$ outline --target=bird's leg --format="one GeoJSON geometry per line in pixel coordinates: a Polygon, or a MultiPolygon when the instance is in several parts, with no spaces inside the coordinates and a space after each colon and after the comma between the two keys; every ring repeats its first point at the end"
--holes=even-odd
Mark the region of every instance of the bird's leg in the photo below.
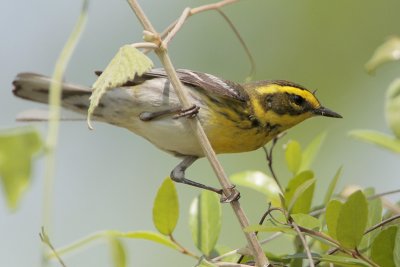
{"type": "MultiPolygon", "coordinates": [[[[185,173],[186,169],[192,165],[192,164],[199,158],[195,156],[186,156],[181,163],[178,164],[172,171],[170,175],[171,179],[176,182],[185,184],[189,185],[214,192],[218,194],[223,195],[223,191],[222,189],[218,189],[199,183],[193,181],[186,178],[185,177],[185,173]]],[[[234,186],[231,188],[232,193],[228,196],[222,196],[221,198],[221,202],[224,203],[228,203],[238,199],[240,197],[240,193],[236,190],[235,191],[234,186]]]]}
{"type": "Polygon", "coordinates": [[[149,121],[155,119],[156,119],[162,116],[174,114],[182,110],[180,107],[175,107],[177,108],[172,108],[164,110],[153,112],[144,112],[140,113],[139,118],[143,121],[149,121]]]}
{"type": "Polygon", "coordinates": [[[199,157],[193,156],[186,156],[183,160],[183,161],[178,164],[172,171],[170,175],[171,179],[176,182],[185,184],[203,189],[204,189],[220,194],[222,194],[222,189],[218,189],[199,183],[193,181],[186,178],[185,177],[185,173],[186,169],[192,165],[198,158],[199,157]]]}
{"type": "Polygon", "coordinates": [[[194,105],[190,107],[186,109],[182,109],[181,107],[169,108],[169,109],[152,112],[144,112],[140,113],[139,118],[143,121],[150,121],[166,115],[173,115],[173,119],[177,119],[183,117],[193,118],[198,112],[200,108],[198,106],[194,105]]]}

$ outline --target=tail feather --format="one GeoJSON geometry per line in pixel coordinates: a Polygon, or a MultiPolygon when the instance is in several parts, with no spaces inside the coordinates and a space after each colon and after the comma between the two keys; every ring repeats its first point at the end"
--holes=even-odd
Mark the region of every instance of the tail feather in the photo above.
{"type": "MultiPolygon", "coordinates": [[[[49,90],[51,82],[51,78],[43,75],[32,73],[19,73],[13,82],[13,94],[18,97],[29,100],[33,101],[47,104],[49,96],[49,90]]],[[[62,104],[65,108],[73,110],[81,113],[86,112],[89,105],[89,97],[91,93],[91,89],[80,85],[76,85],[67,83],[62,83],[62,104]]]]}

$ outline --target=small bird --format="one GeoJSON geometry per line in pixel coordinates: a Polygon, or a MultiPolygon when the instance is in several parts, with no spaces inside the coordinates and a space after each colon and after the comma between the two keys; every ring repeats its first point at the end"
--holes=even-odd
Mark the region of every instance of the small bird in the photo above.
{"type": "MultiPolygon", "coordinates": [[[[185,178],[185,170],[199,158],[204,157],[202,148],[191,130],[188,120],[192,116],[198,117],[216,154],[245,152],[255,150],[263,146],[279,134],[310,117],[319,116],[341,118],[342,116],[322,106],[314,94],[301,85],[282,80],[271,80],[252,82],[241,84],[219,78],[213,75],[184,69],[177,70],[178,77],[188,92],[193,108],[184,111],[164,69],[156,68],[128,82],[122,86],[108,90],[102,98],[94,113],[93,119],[124,128],[143,137],[160,149],[183,159],[173,170],[170,176],[174,181],[213,191],[222,195],[221,190],[185,178]]],[[[17,97],[48,104],[49,87],[52,79],[42,75],[30,73],[19,73],[13,82],[14,87],[13,92],[17,97]]],[[[62,84],[62,107],[86,115],[89,105],[89,98],[93,89],[84,86],[66,83],[62,84]]]]}

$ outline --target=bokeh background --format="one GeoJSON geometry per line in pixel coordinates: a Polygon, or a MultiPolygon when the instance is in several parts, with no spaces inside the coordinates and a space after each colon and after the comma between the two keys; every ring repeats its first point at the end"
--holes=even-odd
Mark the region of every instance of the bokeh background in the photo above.
{"type": "MultiPolygon", "coordinates": [[[[321,199],[327,185],[339,166],[343,166],[343,175],[339,185],[352,184],[375,188],[379,192],[400,187],[400,167],[398,156],[350,138],[348,132],[354,129],[374,129],[389,133],[384,120],[384,95],[389,82],[400,74],[400,64],[387,64],[372,77],[365,72],[364,65],[373,52],[388,36],[400,33],[400,2],[395,0],[340,0],[332,1],[310,0],[293,1],[285,0],[247,0],[224,8],[249,46],[256,59],[257,73],[254,79],[287,79],[318,90],[318,96],[324,105],[342,114],[345,119],[338,120],[323,118],[311,119],[292,129],[276,149],[275,169],[284,184],[291,178],[285,167],[282,146],[289,138],[299,140],[304,146],[316,135],[323,131],[328,131],[328,137],[314,165],[317,178],[317,199],[321,199]]],[[[57,171],[55,180],[52,222],[50,232],[52,241],[56,247],[67,244],[91,233],[106,229],[114,229],[123,231],[153,229],[151,218],[153,199],[158,187],[179,160],[157,150],[146,141],[122,129],[96,122],[94,131],[89,131],[85,123],[68,122],[62,123],[57,152],[57,171]]],[[[48,0],[4,1],[0,2],[0,128],[20,126],[14,119],[20,111],[41,105],[17,99],[11,94],[11,83],[17,72],[30,71],[51,75],[56,60],[77,18],[81,5],[81,0],[57,1],[48,0]]],[[[236,81],[243,81],[249,70],[248,60],[234,35],[217,12],[208,12],[191,18],[170,45],[170,52],[175,66],[207,72],[236,81]]],[[[64,77],[69,81],[90,85],[96,80],[92,71],[104,68],[121,45],[141,41],[141,29],[126,1],[91,0],[88,24],[64,77]]],[[[42,202],[44,161],[39,157],[35,163],[31,185],[18,210],[12,213],[7,209],[4,199],[0,197],[0,267],[39,266],[41,245],[38,235],[42,221],[42,202]]],[[[131,240],[127,242],[130,266],[194,266],[194,261],[169,249],[145,241],[131,240]]],[[[157,28],[161,30],[179,16],[184,7],[194,7],[211,1],[155,1],[139,1],[157,28]]],[[[99,241],[89,248],[64,258],[68,266],[111,266],[108,245],[99,241]]],[[[219,156],[228,174],[246,170],[267,170],[263,151],[219,156]]],[[[194,251],[187,223],[189,203],[199,192],[195,189],[178,185],[181,216],[175,237],[194,251]]],[[[230,208],[227,204],[223,207],[224,219],[220,242],[236,248],[245,242],[230,208]]],[[[246,189],[241,189],[243,206],[252,222],[256,222],[266,206],[264,197],[246,189]]],[[[207,184],[216,184],[213,173],[204,158],[189,169],[188,176],[207,184]]],[[[36,124],[45,138],[46,124],[36,124]]]]}

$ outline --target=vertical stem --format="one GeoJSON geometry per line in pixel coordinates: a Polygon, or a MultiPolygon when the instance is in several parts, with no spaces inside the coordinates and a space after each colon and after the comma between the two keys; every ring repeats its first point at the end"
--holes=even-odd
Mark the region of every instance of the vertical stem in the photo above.
{"type": "MultiPolygon", "coordinates": [[[[49,123],[47,137],[45,146],[46,150],[45,159],[46,168],[45,166],[44,185],[43,210],[43,226],[49,232],[53,197],[53,188],[55,169],[55,150],[58,140],[60,109],[62,89],[62,80],[66,68],[86,22],[88,6],[88,0],[84,0],[79,18],[60,55],[56,63],[49,91],[49,123]]],[[[44,256],[42,260],[45,265],[46,261],[44,256]]]]}
{"type": "MultiPolygon", "coordinates": [[[[232,193],[231,191],[232,185],[226,175],[221,165],[217,159],[214,151],[211,146],[198,118],[196,117],[189,120],[190,125],[198,140],[199,141],[205,155],[209,161],[216,174],[225,195],[228,196],[232,193]]],[[[187,91],[183,87],[177,75],[174,67],[168,54],[165,46],[163,42],[160,43],[160,48],[156,49],[155,52],[159,58],[164,67],[170,81],[184,109],[191,107],[187,91]]],[[[257,265],[260,267],[268,267],[270,264],[263,251],[259,243],[255,234],[253,233],[244,232],[246,238],[248,242],[249,247],[252,252],[257,265]]],[[[155,36],[159,36],[141,8],[138,4],[136,0],[128,0],[128,2],[143,26],[145,30],[151,32],[155,36]]],[[[249,226],[249,221],[241,207],[239,201],[235,200],[230,203],[238,219],[242,229],[249,226]]]]}

